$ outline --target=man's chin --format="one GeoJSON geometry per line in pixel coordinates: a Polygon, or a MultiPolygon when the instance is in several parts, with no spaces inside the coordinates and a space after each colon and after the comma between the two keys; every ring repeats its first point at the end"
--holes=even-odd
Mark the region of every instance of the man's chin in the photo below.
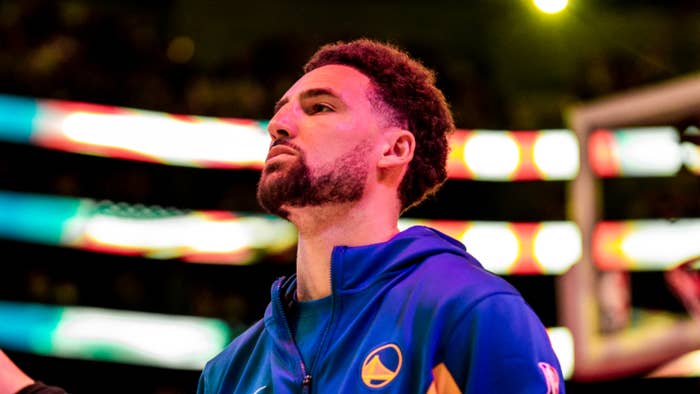
{"type": "Polygon", "coordinates": [[[275,173],[279,173],[283,166],[282,163],[278,162],[273,162],[275,163],[268,163],[263,167],[262,174],[267,175],[275,173]]]}
{"type": "Polygon", "coordinates": [[[261,184],[268,185],[268,187],[276,188],[275,184],[283,184],[289,181],[289,171],[285,169],[278,165],[273,166],[266,166],[263,170],[260,177],[259,183],[261,184]]]}
{"type": "Polygon", "coordinates": [[[278,216],[285,219],[288,219],[289,213],[287,209],[282,205],[276,203],[272,201],[267,201],[259,196],[258,197],[258,202],[263,209],[270,214],[278,216]]]}

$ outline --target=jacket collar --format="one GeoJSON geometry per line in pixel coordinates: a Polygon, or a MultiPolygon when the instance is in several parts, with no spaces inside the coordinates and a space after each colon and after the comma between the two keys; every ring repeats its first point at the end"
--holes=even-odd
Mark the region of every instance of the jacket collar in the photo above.
{"type": "Polygon", "coordinates": [[[394,276],[398,273],[422,261],[428,256],[441,253],[448,253],[466,256],[466,249],[462,243],[434,229],[423,226],[413,226],[397,234],[386,242],[354,247],[342,246],[334,247],[331,258],[331,278],[332,290],[334,294],[340,294],[347,291],[358,291],[374,283],[394,276]]]}
{"type": "MultiPolygon", "coordinates": [[[[336,295],[344,292],[360,290],[376,282],[395,275],[431,255],[442,253],[446,253],[464,256],[468,256],[464,245],[457,240],[437,230],[425,226],[417,225],[400,232],[390,239],[384,242],[361,246],[335,246],[332,251],[331,260],[331,277],[332,293],[336,295]]],[[[282,277],[275,281],[272,287],[272,298],[277,297],[286,310],[296,290],[296,273],[286,278],[282,277]]],[[[467,258],[475,264],[479,264],[474,258],[467,258]]]]}
{"type": "MultiPolygon", "coordinates": [[[[354,247],[344,246],[334,246],[331,258],[331,274],[332,296],[337,296],[362,290],[375,283],[391,279],[408,269],[423,262],[427,257],[438,254],[450,254],[464,256],[474,265],[480,264],[468,255],[462,243],[434,229],[423,226],[413,226],[397,234],[386,242],[354,247]]],[[[278,344],[287,351],[293,350],[294,345],[285,315],[296,290],[296,275],[278,278],[273,284],[271,291],[271,302],[266,309],[264,319],[267,328],[278,344]]],[[[297,361],[291,356],[287,356],[291,366],[297,361]]]]}

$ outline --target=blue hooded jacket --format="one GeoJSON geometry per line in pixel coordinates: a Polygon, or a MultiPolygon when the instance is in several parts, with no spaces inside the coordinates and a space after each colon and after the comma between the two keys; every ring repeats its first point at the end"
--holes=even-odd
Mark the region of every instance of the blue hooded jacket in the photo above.
{"type": "Polygon", "coordinates": [[[331,259],[331,304],[327,326],[318,329],[318,348],[305,364],[292,336],[285,311],[295,291],[295,277],[277,279],[272,286],[272,298],[263,318],[231,342],[222,352],[207,363],[200,377],[197,394],[224,393],[471,393],[500,393],[565,394],[565,388],[561,368],[543,324],[518,291],[502,278],[485,270],[477,260],[467,253],[462,243],[431,228],[416,225],[398,234],[387,242],[357,247],[335,246],[331,259]]]}

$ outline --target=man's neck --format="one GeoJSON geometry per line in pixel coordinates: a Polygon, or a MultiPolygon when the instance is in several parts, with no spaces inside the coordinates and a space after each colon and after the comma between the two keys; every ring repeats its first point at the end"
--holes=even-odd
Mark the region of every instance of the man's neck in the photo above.
{"type": "Polygon", "coordinates": [[[299,212],[293,212],[289,219],[297,226],[298,232],[297,260],[296,264],[297,278],[297,298],[302,301],[318,299],[331,294],[331,283],[330,272],[331,256],[333,248],[340,245],[351,246],[359,246],[387,241],[398,232],[397,225],[397,215],[378,214],[374,210],[355,205],[351,207],[321,207],[305,208],[299,212]]]}

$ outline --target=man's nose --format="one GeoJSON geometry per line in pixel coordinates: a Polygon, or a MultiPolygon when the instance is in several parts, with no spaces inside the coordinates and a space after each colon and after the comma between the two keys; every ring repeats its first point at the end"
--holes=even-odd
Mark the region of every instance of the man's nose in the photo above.
{"type": "Polygon", "coordinates": [[[273,140],[281,138],[291,138],[296,136],[296,123],[294,120],[294,111],[290,108],[281,108],[270,120],[268,124],[268,131],[273,140]]]}

